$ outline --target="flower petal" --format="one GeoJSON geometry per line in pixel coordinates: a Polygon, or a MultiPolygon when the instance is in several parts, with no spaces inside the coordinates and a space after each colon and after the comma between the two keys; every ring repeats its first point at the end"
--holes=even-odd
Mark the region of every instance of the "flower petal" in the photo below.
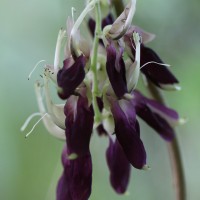
{"type": "Polygon", "coordinates": [[[106,68],[109,79],[113,89],[117,97],[120,98],[126,93],[127,93],[127,89],[125,73],[125,64],[122,57],[122,53],[119,54],[121,55],[117,55],[117,53],[113,43],[112,43],[108,45],[106,49],[107,51],[107,57],[106,68]]]}
{"type": "Polygon", "coordinates": [[[57,190],[57,200],[88,200],[91,193],[92,177],[92,165],[91,156],[89,152],[83,156],[78,158],[74,160],[68,160],[67,157],[67,151],[66,147],[65,147],[62,154],[62,161],[64,169],[63,173],[58,183],[57,190]]]}
{"type": "Polygon", "coordinates": [[[124,37],[124,38],[126,45],[126,51],[133,62],[134,63],[126,63],[126,71],[127,83],[128,91],[131,92],[136,86],[138,82],[140,73],[140,64],[141,40],[139,33],[135,32],[133,32],[130,36],[130,34],[124,37]]]}
{"type": "Polygon", "coordinates": [[[126,32],[130,26],[132,21],[132,19],[134,15],[136,7],[136,0],[131,0],[131,2],[126,6],[124,10],[121,14],[114,22],[111,27],[110,32],[109,30],[108,36],[113,39],[116,40],[120,39],[126,32]]]}
{"type": "MultiPolygon", "coordinates": [[[[132,109],[134,113],[134,107],[129,108],[130,112],[124,113],[118,102],[114,101],[116,102],[112,102],[112,111],[115,122],[115,130],[116,136],[119,142],[123,149],[125,154],[127,157],[129,161],[134,167],[139,169],[143,168],[146,163],[146,154],[144,146],[140,138],[140,132],[139,125],[136,119],[137,118],[133,119],[134,115],[130,116],[131,112],[131,108],[132,109]],[[126,114],[127,115],[129,116],[127,118],[126,114]]],[[[128,102],[125,100],[121,100],[125,103],[128,102]]]]}
{"type": "Polygon", "coordinates": [[[153,112],[158,114],[159,115],[168,122],[170,126],[175,126],[181,123],[181,120],[178,114],[175,110],[169,108],[161,104],[154,100],[148,99],[146,97],[146,101],[148,106],[152,111],[153,112]]]}
{"type": "Polygon", "coordinates": [[[164,106],[153,100],[151,100],[145,97],[140,93],[138,91],[134,91],[134,98],[132,101],[135,106],[137,115],[143,119],[146,123],[154,129],[155,129],[155,131],[159,133],[161,137],[163,137],[165,140],[170,141],[174,138],[174,132],[172,128],[164,116],[170,117],[168,116],[170,115],[175,118],[178,116],[176,112],[164,106]],[[156,113],[155,111],[156,109],[156,113]]]}
{"type": "Polygon", "coordinates": [[[125,35],[125,38],[127,35],[130,39],[132,36],[134,31],[135,32],[139,33],[139,35],[140,35],[142,39],[142,43],[144,44],[149,42],[153,40],[155,37],[155,35],[151,33],[145,31],[139,27],[137,26],[132,25],[128,30],[125,35]]]}
{"type": "MultiPolygon", "coordinates": [[[[149,63],[149,64],[141,68],[141,70],[149,80],[151,80],[154,84],[163,89],[174,89],[176,90],[178,88],[177,85],[179,83],[175,76],[172,74],[166,66],[161,66],[158,64],[153,63],[149,63]]],[[[148,48],[143,45],[141,45],[141,66],[149,62],[163,63],[163,62],[159,57],[152,49],[148,48]]]]}
{"type": "Polygon", "coordinates": [[[92,110],[89,106],[88,108],[88,103],[87,99],[81,96],[76,98],[75,96],[71,96],[68,100],[65,106],[65,112],[66,118],[65,122],[66,128],[65,134],[66,132],[67,143],[68,149],[70,154],[76,154],[79,156],[83,155],[89,151],[89,146],[90,138],[92,133],[93,125],[93,119],[94,115],[92,110]]]}
{"type": "Polygon", "coordinates": [[[118,141],[116,139],[114,143],[110,137],[110,139],[109,146],[106,152],[107,163],[110,171],[110,181],[112,186],[115,190],[117,193],[122,194],[127,190],[127,188],[129,181],[130,176],[131,166],[126,156],[125,155],[123,150],[118,141]]]}
{"type": "Polygon", "coordinates": [[[75,90],[80,84],[83,80],[85,76],[84,65],[85,67],[86,61],[86,60],[84,56],[82,55],[76,59],[74,64],[71,66],[65,66],[65,64],[69,63],[66,61],[64,61],[64,65],[62,69],[58,71],[57,78],[58,86],[62,88],[62,92],[60,92],[60,97],[65,99],[67,98],[74,93],[75,90]]]}

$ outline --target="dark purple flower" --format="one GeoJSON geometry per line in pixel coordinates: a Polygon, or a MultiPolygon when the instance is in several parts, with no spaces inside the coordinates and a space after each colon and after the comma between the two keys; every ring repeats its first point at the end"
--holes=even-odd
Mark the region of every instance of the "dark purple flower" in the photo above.
{"type": "Polygon", "coordinates": [[[113,115],[115,123],[115,133],[118,141],[122,147],[126,156],[129,161],[135,168],[142,169],[146,164],[146,154],[144,146],[140,138],[140,132],[139,125],[136,119],[136,115],[135,114],[134,109],[135,108],[131,109],[131,103],[126,100],[114,101],[116,100],[112,101],[112,106],[111,108],[113,115]]]}
{"type": "Polygon", "coordinates": [[[149,99],[143,96],[140,92],[135,90],[136,91],[132,92],[134,98],[133,98],[132,102],[138,116],[140,117],[150,126],[162,137],[167,141],[171,141],[172,140],[174,136],[174,132],[172,127],[180,123],[180,119],[179,116],[176,111],[166,107],[154,100],[149,99]]]}
{"type": "Polygon", "coordinates": [[[87,98],[85,98],[81,96],[77,97],[72,95],[67,101],[64,110],[66,117],[65,123],[66,127],[65,133],[66,133],[67,144],[68,150],[70,154],[77,154],[77,156],[83,155],[89,151],[89,146],[90,138],[92,133],[94,116],[92,109],[88,107],[88,103],[87,98]]]}
{"type": "Polygon", "coordinates": [[[128,183],[129,183],[131,168],[131,166],[126,156],[125,155],[123,150],[117,139],[114,141],[110,138],[109,142],[109,146],[106,152],[106,156],[107,162],[110,172],[110,181],[112,186],[115,190],[117,193],[122,194],[127,190],[128,183]]]}
{"type": "Polygon", "coordinates": [[[144,44],[150,41],[155,37],[154,35],[144,31],[140,28],[135,26],[131,26],[124,36],[123,39],[125,43],[125,48],[127,53],[133,62],[135,62],[136,58],[136,51],[137,51],[135,42],[133,37],[133,33],[139,33],[140,37],[142,38],[140,52],[140,64],[142,73],[153,83],[157,86],[163,89],[170,90],[179,90],[180,88],[178,85],[178,81],[175,76],[171,73],[167,66],[160,58],[152,49],[145,46],[144,44]]]}
{"type": "Polygon", "coordinates": [[[89,152],[73,160],[74,159],[68,159],[68,149],[65,147],[62,154],[62,162],[64,169],[62,176],[61,176],[57,186],[57,200],[88,200],[91,193],[92,177],[92,165],[91,156],[89,152]]]}
{"type": "Polygon", "coordinates": [[[152,62],[147,65],[141,68],[141,70],[149,80],[150,80],[156,85],[161,88],[166,89],[175,89],[177,88],[177,84],[179,83],[175,76],[172,74],[166,66],[161,66],[158,64],[155,63],[159,63],[163,64],[163,62],[157,54],[152,49],[145,46],[146,45],[141,45],[141,66],[145,65],[146,63],[150,62],[152,62]]]}
{"type": "Polygon", "coordinates": [[[61,90],[63,91],[59,92],[61,98],[62,97],[64,99],[68,98],[69,96],[73,94],[76,88],[80,85],[83,80],[85,76],[85,72],[84,69],[86,62],[86,57],[85,59],[84,55],[80,55],[75,61],[73,65],[69,66],[67,65],[71,62],[68,61],[68,59],[63,62],[63,68],[60,70],[59,71],[57,75],[57,78],[58,86],[63,89],[61,90]]]}
{"type": "Polygon", "coordinates": [[[92,164],[90,152],[89,147],[90,138],[92,133],[93,123],[93,112],[89,106],[88,108],[88,103],[86,98],[82,97],[71,96],[68,100],[65,106],[66,124],[66,135],[67,149],[64,149],[62,157],[62,161],[64,169],[63,175],[61,177],[58,184],[57,193],[57,199],[60,200],[72,199],[73,200],[87,200],[89,197],[91,192],[92,176],[92,164]]]}
{"type": "Polygon", "coordinates": [[[114,43],[110,43],[107,47],[106,49],[107,53],[107,57],[106,68],[109,79],[113,89],[117,97],[120,98],[128,91],[127,89],[125,73],[125,64],[123,58],[122,59],[123,49],[121,48],[119,48],[119,52],[117,52],[117,50],[114,45],[114,43]]]}

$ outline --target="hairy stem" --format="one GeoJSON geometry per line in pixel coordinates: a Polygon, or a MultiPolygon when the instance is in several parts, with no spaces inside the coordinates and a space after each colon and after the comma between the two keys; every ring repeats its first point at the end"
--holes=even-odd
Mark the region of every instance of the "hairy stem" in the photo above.
{"type": "MultiPolygon", "coordinates": [[[[170,157],[171,167],[173,178],[174,188],[176,195],[176,200],[186,200],[186,187],[184,173],[181,156],[180,150],[177,137],[176,138],[176,134],[172,142],[167,144],[169,155],[170,157]]],[[[148,82],[148,88],[150,92],[154,99],[155,99],[164,105],[166,105],[166,103],[162,94],[160,90],[150,82],[148,82]]],[[[122,11],[123,13],[124,8],[123,1],[121,0],[113,0],[113,4],[117,15],[120,15],[122,11]]]]}

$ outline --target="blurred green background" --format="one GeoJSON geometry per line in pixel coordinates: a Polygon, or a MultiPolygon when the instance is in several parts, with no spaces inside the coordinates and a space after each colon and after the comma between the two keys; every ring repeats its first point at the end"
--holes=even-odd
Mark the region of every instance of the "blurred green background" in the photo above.
{"type": "MultiPolygon", "coordinates": [[[[66,17],[71,14],[71,6],[76,7],[76,18],[83,7],[83,0],[60,0],[54,1],[42,0],[20,0],[16,1],[8,0],[0,0],[0,89],[1,93],[0,102],[0,200],[55,200],[55,187],[62,170],[60,162],[60,156],[63,144],[49,135],[41,122],[36,128],[34,132],[28,139],[24,139],[24,134],[19,131],[22,124],[31,113],[38,111],[33,85],[42,70],[38,68],[29,82],[27,76],[37,61],[44,59],[49,63],[53,63],[56,39],[60,27],[65,27],[66,17]]],[[[157,35],[156,39],[150,44],[166,62],[172,65],[172,69],[181,82],[182,92],[165,92],[167,100],[171,107],[176,108],[182,116],[188,118],[188,123],[178,128],[178,136],[182,154],[186,176],[188,192],[188,200],[198,200],[200,196],[200,170],[200,124],[199,120],[200,106],[200,69],[199,65],[200,39],[200,17],[199,10],[200,4],[199,0],[166,0],[138,0],[136,14],[134,18],[134,23],[157,35]]],[[[151,167],[152,171],[140,171],[133,168],[129,190],[130,195],[120,196],[115,194],[109,184],[108,171],[104,157],[107,142],[106,138],[98,138],[94,134],[91,143],[94,169],[93,178],[93,191],[90,200],[115,199],[132,200],[136,199],[147,200],[166,200],[173,199],[173,191],[171,180],[170,166],[165,142],[141,122],[141,133],[148,155],[148,163],[151,167]]],[[[27,129],[34,125],[34,119],[27,129]]]]}

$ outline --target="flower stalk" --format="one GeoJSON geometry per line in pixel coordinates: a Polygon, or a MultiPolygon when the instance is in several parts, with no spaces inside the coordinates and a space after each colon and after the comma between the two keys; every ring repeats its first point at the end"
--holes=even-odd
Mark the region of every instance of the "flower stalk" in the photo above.
{"type": "Polygon", "coordinates": [[[97,61],[98,55],[99,37],[101,34],[101,13],[99,1],[97,1],[95,5],[95,14],[96,22],[95,31],[93,47],[93,52],[91,60],[91,70],[93,74],[93,81],[92,96],[92,100],[94,112],[94,120],[96,123],[96,124],[100,123],[101,119],[101,115],[97,102],[97,98],[99,95],[98,81],[97,76],[97,67],[98,63],[97,61]]]}

